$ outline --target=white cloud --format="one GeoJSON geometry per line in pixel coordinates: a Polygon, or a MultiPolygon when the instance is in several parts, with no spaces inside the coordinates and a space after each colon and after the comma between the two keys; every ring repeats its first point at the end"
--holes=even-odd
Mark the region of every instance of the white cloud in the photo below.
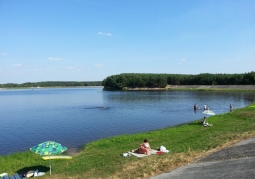
{"type": "Polygon", "coordinates": [[[57,58],[49,57],[48,60],[52,60],[57,61],[63,60],[61,58],[57,58]]]}
{"type": "Polygon", "coordinates": [[[113,35],[111,33],[99,32],[97,33],[100,35],[104,35],[109,36],[113,35]]]}
{"type": "Polygon", "coordinates": [[[8,54],[9,53],[2,52],[1,55],[3,56],[7,56],[8,54]]]}
{"type": "Polygon", "coordinates": [[[76,69],[76,67],[70,66],[68,66],[67,69],[76,69]]]}
{"type": "Polygon", "coordinates": [[[183,58],[179,60],[178,59],[178,64],[185,64],[186,60],[187,59],[183,58]]]}
{"type": "Polygon", "coordinates": [[[98,67],[103,67],[103,64],[96,64],[93,66],[98,67]]]}
{"type": "Polygon", "coordinates": [[[76,71],[81,71],[80,67],[77,65],[73,65],[75,66],[70,66],[66,67],[67,69],[73,72],[76,71]]]}
{"type": "Polygon", "coordinates": [[[35,68],[32,70],[37,71],[42,71],[44,69],[35,68]]]}
{"type": "Polygon", "coordinates": [[[22,65],[20,64],[14,64],[10,66],[19,67],[22,65]]]}

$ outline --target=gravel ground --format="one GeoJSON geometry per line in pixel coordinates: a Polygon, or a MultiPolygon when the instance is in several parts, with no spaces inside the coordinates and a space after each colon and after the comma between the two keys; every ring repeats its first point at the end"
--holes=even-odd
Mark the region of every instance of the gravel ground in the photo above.
{"type": "Polygon", "coordinates": [[[255,179],[255,136],[253,138],[240,142],[231,147],[218,151],[198,160],[194,163],[179,168],[168,173],[166,173],[150,178],[153,179],[223,179],[227,178],[236,179],[255,179]]]}
{"type": "MultiPolygon", "coordinates": [[[[255,143],[249,143],[249,144],[237,146],[225,149],[222,150],[214,153],[198,161],[197,162],[197,163],[206,162],[218,161],[234,159],[249,157],[255,157],[255,143]]],[[[254,167],[255,169],[255,166],[254,167]]]]}

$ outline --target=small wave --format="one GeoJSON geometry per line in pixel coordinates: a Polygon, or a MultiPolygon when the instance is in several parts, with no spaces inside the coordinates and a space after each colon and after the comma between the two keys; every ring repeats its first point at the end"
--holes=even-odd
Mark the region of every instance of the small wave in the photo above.
{"type": "Polygon", "coordinates": [[[98,106],[94,107],[86,107],[83,109],[109,109],[109,107],[105,106],[98,106]]]}

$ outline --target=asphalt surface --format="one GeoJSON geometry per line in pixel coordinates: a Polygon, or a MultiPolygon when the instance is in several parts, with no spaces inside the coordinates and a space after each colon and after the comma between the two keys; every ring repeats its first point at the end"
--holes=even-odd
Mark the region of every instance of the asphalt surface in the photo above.
{"type": "Polygon", "coordinates": [[[149,179],[231,179],[255,179],[255,137],[242,141],[228,148],[220,150],[194,162],[194,163],[186,165],[170,172],[155,176],[149,179]]]}

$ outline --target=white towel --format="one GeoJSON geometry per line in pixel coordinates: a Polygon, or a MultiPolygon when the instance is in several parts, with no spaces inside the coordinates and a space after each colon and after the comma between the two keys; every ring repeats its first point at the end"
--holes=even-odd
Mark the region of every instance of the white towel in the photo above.
{"type": "Polygon", "coordinates": [[[149,150],[150,153],[149,155],[137,153],[135,152],[131,152],[129,153],[137,157],[144,157],[152,155],[151,154],[155,154],[159,151],[152,149],[149,150]]]}

